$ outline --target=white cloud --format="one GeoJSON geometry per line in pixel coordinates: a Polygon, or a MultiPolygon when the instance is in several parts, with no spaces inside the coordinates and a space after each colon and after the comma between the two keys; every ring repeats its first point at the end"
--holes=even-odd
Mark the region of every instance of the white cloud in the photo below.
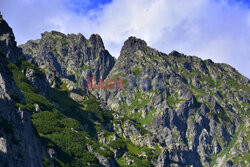
{"type": "Polygon", "coordinates": [[[65,0],[61,1],[57,0],[45,0],[41,1],[35,0],[22,0],[18,1],[10,0],[1,0],[0,4],[0,8],[9,24],[13,27],[18,43],[23,43],[29,39],[39,38],[40,33],[54,29],[67,33],[76,33],[80,32],[87,37],[92,33],[98,33],[103,37],[106,47],[114,56],[118,56],[123,43],[131,35],[142,38],[151,46],[159,50],[167,53],[175,49],[186,54],[195,55],[202,58],[209,58],[217,62],[223,62],[231,65],[249,78],[250,78],[250,71],[248,67],[250,66],[250,10],[241,3],[230,3],[226,0],[161,0],[115,0],[111,3],[100,7],[96,10],[92,10],[84,15],[71,11],[65,4],[69,4],[69,0],[65,0]]]}

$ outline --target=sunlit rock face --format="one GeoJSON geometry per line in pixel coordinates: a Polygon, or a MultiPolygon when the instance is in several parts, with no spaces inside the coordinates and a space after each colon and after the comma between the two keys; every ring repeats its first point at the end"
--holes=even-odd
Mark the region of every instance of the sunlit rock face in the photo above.
{"type": "Polygon", "coordinates": [[[22,47],[26,57],[30,62],[35,62],[38,66],[44,70],[51,85],[55,87],[57,81],[56,78],[66,78],[71,80],[75,82],[82,87],[86,87],[86,79],[89,77],[94,77],[100,79],[105,79],[110,71],[114,66],[115,60],[109,53],[105,48],[102,40],[100,36],[96,34],[91,35],[90,39],[86,39],[82,34],[70,34],[66,35],[55,31],[50,32],[44,32],[41,39],[37,40],[30,40],[25,44],[20,46],[22,47]]]}
{"type": "Polygon", "coordinates": [[[0,161],[2,166],[19,167],[38,167],[43,165],[58,166],[103,166],[108,167],[129,165],[134,166],[155,166],[159,167],[174,166],[211,166],[215,165],[228,166],[249,164],[247,157],[249,153],[249,108],[250,90],[249,79],[243,76],[232,67],[226,64],[220,64],[193,56],[187,56],[176,51],[166,54],[149,47],[146,42],[135,37],[129,37],[124,43],[119,57],[116,61],[105,48],[100,36],[95,34],[88,39],[80,34],[65,34],[54,31],[42,33],[41,39],[31,40],[17,48],[12,30],[1,17],[0,23],[0,161]],[[95,78],[92,89],[87,89],[87,78],[95,78]],[[106,87],[106,83],[110,83],[110,87],[106,87]]]}

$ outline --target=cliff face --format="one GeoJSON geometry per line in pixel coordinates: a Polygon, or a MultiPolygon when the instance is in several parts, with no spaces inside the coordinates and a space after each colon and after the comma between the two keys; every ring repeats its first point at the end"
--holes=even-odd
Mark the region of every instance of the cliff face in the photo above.
{"type": "Polygon", "coordinates": [[[50,83],[54,87],[56,84],[56,77],[63,78],[67,78],[72,80],[77,83],[80,87],[85,87],[87,83],[83,81],[85,81],[87,77],[93,77],[105,79],[110,71],[114,65],[115,61],[114,59],[105,48],[101,38],[99,35],[93,34],[90,39],[86,39],[83,35],[79,34],[73,34],[65,35],[59,32],[54,31],[43,33],[41,39],[33,41],[29,41],[25,44],[20,46],[25,54],[26,58],[30,61],[34,61],[38,66],[44,70],[50,83]]]}
{"type": "MultiPolygon", "coordinates": [[[[124,128],[121,133],[124,137],[129,138],[135,145],[150,146],[159,144],[163,150],[158,160],[158,166],[164,166],[172,162],[181,165],[208,166],[216,163],[216,159],[224,158],[223,164],[225,164],[225,159],[229,157],[227,151],[235,144],[232,140],[238,137],[238,133],[243,125],[247,130],[250,127],[243,122],[248,121],[250,92],[249,80],[227,64],[217,64],[208,59],[204,61],[197,57],[184,55],[174,51],[169,54],[165,54],[158,51],[147,46],[146,42],[131,36],[124,44],[121,54],[107,78],[120,78],[124,79],[123,90],[108,90],[96,91],[95,94],[109,106],[113,110],[118,112],[118,119],[125,117],[129,117],[144,126],[148,131],[152,133],[151,140],[139,136],[135,133],[126,136],[126,132],[131,127],[124,128]]],[[[235,151],[234,158],[241,152],[235,151]]],[[[249,145],[245,145],[244,148],[249,151],[249,145]]]]}
{"type": "Polygon", "coordinates": [[[25,103],[25,99],[23,94],[17,86],[13,78],[13,76],[8,67],[9,64],[18,62],[21,58],[21,54],[20,49],[16,47],[16,43],[11,29],[6,22],[2,19],[0,19],[0,85],[0,156],[1,166],[6,166],[13,167],[17,166],[24,167],[37,167],[42,166],[41,149],[39,140],[35,130],[32,125],[30,116],[29,112],[22,109],[16,106],[16,101],[19,101],[21,103],[25,103]]]}
{"type": "Polygon", "coordinates": [[[0,46],[1,50],[0,73],[0,135],[0,160],[6,166],[42,166],[78,166],[156,166],[160,167],[171,166],[227,166],[245,165],[249,163],[249,118],[250,84],[249,79],[243,76],[230,66],[226,64],[219,64],[193,56],[187,56],[176,51],[166,54],[160,52],[147,46],[146,42],[140,39],[132,37],[125,41],[121,54],[116,61],[105,49],[101,37],[97,35],[92,35],[89,40],[80,34],[72,34],[66,35],[55,31],[43,33],[41,39],[29,41],[25,44],[20,46],[22,50],[16,47],[12,31],[3,19],[0,23],[0,46]],[[86,90],[87,77],[94,77],[105,80],[107,84],[112,79],[118,79],[123,82],[121,90],[115,83],[114,89],[98,89],[86,90]]]}

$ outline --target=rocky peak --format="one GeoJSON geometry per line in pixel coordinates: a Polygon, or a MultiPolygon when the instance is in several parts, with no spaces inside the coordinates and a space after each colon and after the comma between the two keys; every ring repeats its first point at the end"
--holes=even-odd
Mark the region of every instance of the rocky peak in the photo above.
{"type": "MultiPolygon", "coordinates": [[[[169,154],[162,151],[163,157],[158,157],[163,160],[166,155],[167,161],[175,161],[176,163],[197,166],[209,166],[211,156],[228,147],[228,143],[235,135],[235,128],[240,126],[239,120],[246,117],[246,111],[249,111],[249,80],[240,74],[229,65],[215,63],[210,60],[203,60],[197,57],[185,55],[176,51],[166,54],[160,52],[147,46],[146,42],[134,37],[130,37],[124,44],[122,48],[121,54],[107,78],[113,78],[117,77],[122,78],[126,81],[122,90],[117,90],[110,92],[101,93],[101,98],[105,100],[110,108],[120,114],[135,120],[141,124],[154,134],[156,140],[163,146],[175,149],[168,149],[169,154]],[[178,144],[178,148],[174,148],[178,144]],[[233,100],[235,98],[240,100],[233,100]]],[[[163,161],[160,166],[165,166],[163,161]]]]}
{"type": "Polygon", "coordinates": [[[45,31],[45,32],[41,34],[42,38],[51,37],[51,36],[55,36],[63,38],[67,37],[66,36],[66,35],[60,32],[52,30],[51,32],[45,31]]]}
{"type": "Polygon", "coordinates": [[[121,52],[127,51],[125,52],[133,51],[131,52],[138,50],[144,50],[145,48],[146,46],[147,48],[147,43],[145,41],[135,37],[132,36],[130,37],[125,41],[121,52]]]}
{"type": "Polygon", "coordinates": [[[9,33],[13,38],[14,36],[13,31],[12,30],[9,26],[7,22],[2,18],[4,17],[0,17],[0,34],[3,35],[1,34],[6,34],[9,33]]]}
{"type": "Polygon", "coordinates": [[[93,34],[88,40],[81,34],[70,34],[66,35],[62,33],[55,31],[49,32],[44,32],[40,40],[33,41],[29,41],[25,44],[20,46],[28,59],[29,60],[34,60],[34,63],[38,64],[39,67],[44,69],[47,73],[47,77],[51,85],[55,85],[56,77],[63,78],[67,78],[71,80],[76,81],[79,85],[84,86],[87,77],[105,78],[114,65],[115,60],[109,53],[105,48],[101,37],[97,34],[93,34]]]}
{"type": "Polygon", "coordinates": [[[103,48],[104,49],[105,48],[101,37],[99,36],[101,35],[96,34],[92,34],[89,39],[89,40],[91,44],[92,45],[96,47],[97,48],[103,48]]]}
{"type": "Polygon", "coordinates": [[[178,51],[174,50],[168,54],[176,57],[180,57],[180,55],[181,55],[178,51]]]}
{"type": "Polygon", "coordinates": [[[7,22],[4,20],[2,16],[0,18],[0,53],[4,54],[7,58],[13,62],[15,62],[19,59],[21,58],[21,50],[17,48],[16,47],[16,43],[14,35],[12,30],[9,26],[7,22]]]}
{"type": "Polygon", "coordinates": [[[88,40],[80,33],[76,34],[67,34],[67,38],[70,39],[74,39],[76,41],[80,41],[84,43],[86,43],[88,40]]]}

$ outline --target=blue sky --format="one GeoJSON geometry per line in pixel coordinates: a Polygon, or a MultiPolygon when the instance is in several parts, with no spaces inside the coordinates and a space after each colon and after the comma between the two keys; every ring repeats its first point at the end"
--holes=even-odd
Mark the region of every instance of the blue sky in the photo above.
{"type": "Polygon", "coordinates": [[[18,44],[24,43],[30,39],[36,39],[40,38],[40,34],[45,31],[57,30],[66,33],[82,33],[87,39],[92,33],[97,33],[101,35],[104,41],[105,46],[113,56],[118,57],[119,53],[124,41],[130,36],[135,36],[144,39],[150,46],[163,52],[168,53],[174,50],[190,55],[194,55],[204,59],[211,59],[216,62],[229,64],[234,67],[244,75],[250,78],[250,46],[250,0],[101,0],[103,1],[94,0],[0,0],[0,10],[14,31],[18,44]]]}
{"type": "Polygon", "coordinates": [[[70,1],[66,1],[65,4],[66,5],[68,9],[72,10],[78,14],[79,15],[86,15],[89,11],[90,10],[100,10],[102,6],[108,4],[112,2],[112,0],[68,0],[70,1]]]}
{"type": "Polygon", "coordinates": [[[250,6],[250,1],[248,0],[230,0],[233,2],[239,3],[243,3],[247,5],[249,8],[250,6]]]}
{"type": "MultiPolygon", "coordinates": [[[[108,4],[112,2],[112,0],[69,0],[67,4],[70,10],[74,10],[73,11],[79,14],[85,14],[90,10],[94,10],[99,9],[100,6],[108,4]]],[[[250,0],[228,0],[228,2],[232,4],[237,3],[242,3],[250,7],[250,0]]]]}

